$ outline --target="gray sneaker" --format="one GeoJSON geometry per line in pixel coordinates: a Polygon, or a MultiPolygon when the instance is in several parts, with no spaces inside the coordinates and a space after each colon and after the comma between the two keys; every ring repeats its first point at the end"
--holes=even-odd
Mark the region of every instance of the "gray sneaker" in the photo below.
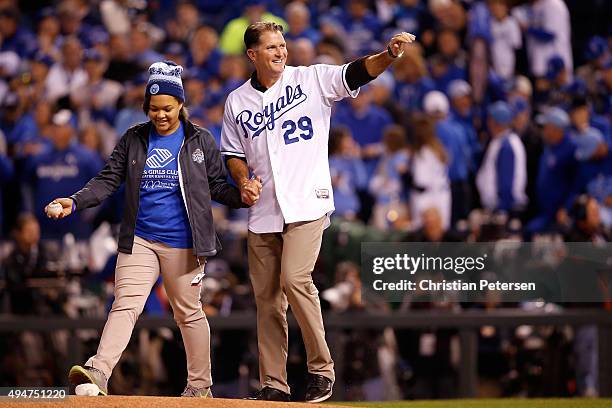
{"type": "Polygon", "coordinates": [[[75,365],[70,370],[68,377],[70,384],[76,387],[77,385],[84,384],[95,384],[100,389],[100,395],[108,395],[107,384],[107,379],[103,372],[93,367],[75,365]]]}
{"type": "Polygon", "coordinates": [[[211,393],[210,387],[202,388],[196,388],[190,385],[187,385],[181,395],[181,397],[190,397],[209,398],[213,398],[212,391],[211,393]]]}

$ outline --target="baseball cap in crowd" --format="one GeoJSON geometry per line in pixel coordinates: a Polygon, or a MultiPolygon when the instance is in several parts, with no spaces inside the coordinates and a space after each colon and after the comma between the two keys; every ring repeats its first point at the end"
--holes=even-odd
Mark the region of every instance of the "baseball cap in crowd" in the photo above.
{"type": "Polygon", "coordinates": [[[457,79],[450,82],[447,89],[448,94],[451,99],[471,95],[472,89],[470,85],[467,81],[461,79],[457,79]]]}
{"type": "Polygon", "coordinates": [[[34,62],[46,65],[47,67],[51,67],[54,63],[55,62],[51,56],[42,52],[38,52],[32,57],[32,62],[34,62]]]}
{"type": "Polygon", "coordinates": [[[604,138],[600,131],[594,128],[590,127],[583,131],[574,135],[573,140],[576,144],[577,148],[575,152],[575,158],[580,161],[585,161],[590,159],[596,151],[598,146],[602,143],[604,143],[604,138]]]}
{"type": "Polygon", "coordinates": [[[72,113],[70,110],[66,109],[62,109],[53,115],[52,119],[52,123],[57,126],[61,126],[66,125],[71,123],[72,117],[72,113]]]}
{"type": "Polygon", "coordinates": [[[508,125],[512,120],[514,115],[510,106],[507,102],[503,101],[498,101],[489,106],[488,111],[487,111],[490,118],[491,118],[496,122],[501,125],[508,125]]]}
{"type": "Polygon", "coordinates": [[[514,115],[521,113],[529,109],[529,102],[524,97],[520,96],[517,95],[510,98],[508,102],[511,108],[514,115]]]}
{"type": "Polygon", "coordinates": [[[83,60],[86,61],[92,61],[99,62],[104,60],[103,56],[98,50],[94,49],[87,49],[86,51],[85,49],[83,60]]]}
{"type": "Polygon", "coordinates": [[[555,79],[561,71],[565,69],[565,63],[563,59],[560,55],[555,55],[549,59],[547,63],[546,79],[551,80],[551,81],[555,79]]]}
{"type": "Polygon", "coordinates": [[[183,55],[185,51],[185,48],[182,43],[175,41],[168,43],[164,50],[165,55],[179,56],[183,55]]]}
{"type": "Polygon", "coordinates": [[[425,96],[423,102],[423,107],[424,111],[428,114],[448,114],[449,108],[449,103],[448,99],[445,94],[439,91],[429,91],[425,96]]]}
{"type": "Polygon", "coordinates": [[[579,78],[574,78],[570,85],[565,88],[565,92],[571,95],[586,95],[588,92],[587,84],[586,83],[583,79],[579,78]]]}
{"type": "Polygon", "coordinates": [[[10,51],[0,52],[0,76],[4,75],[5,76],[11,77],[17,74],[21,61],[19,57],[16,52],[10,51]]]}
{"type": "Polygon", "coordinates": [[[86,31],[85,36],[84,42],[88,45],[86,46],[92,47],[99,44],[105,44],[109,42],[110,36],[107,31],[102,28],[92,27],[86,31]]]}
{"type": "Polygon", "coordinates": [[[592,36],[587,45],[585,52],[585,58],[588,60],[592,60],[597,59],[606,53],[608,49],[608,43],[603,37],[599,36],[592,36]]]}
{"type": "Polygon", "coordinates": [[[541,125],[550,124],[554,126],[559,128],[564,129],[569,126],[570,120],[568,114],[562,109],[558,107],[551,107],[543,113],[536,116],[536,122],[541,125]]]}

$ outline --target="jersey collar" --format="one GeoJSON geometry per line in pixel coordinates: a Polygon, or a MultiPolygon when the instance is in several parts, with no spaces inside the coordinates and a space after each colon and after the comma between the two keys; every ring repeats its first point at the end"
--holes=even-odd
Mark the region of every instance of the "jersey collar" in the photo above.
{"type": "Polygon", "coordinates": [[[252,72],[250,81],[251,85],[254,89],[263,93],[263,92],[267,91],[268,88],[267,88],[260,83],[257,77],[257,70],[252,72]]]}

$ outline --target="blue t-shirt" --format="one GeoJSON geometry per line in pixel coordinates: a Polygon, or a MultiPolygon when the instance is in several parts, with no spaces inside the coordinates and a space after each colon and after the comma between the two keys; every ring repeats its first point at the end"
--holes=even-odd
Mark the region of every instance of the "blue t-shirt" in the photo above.
{"type": "Polygon", "coordinates": [[[177,130],[171,134],[164,136],[160,135],[153,129],[149,136],[149,143],[146,163],[143,172],[140,188],[140,199],[135,234],[140,237],[145,239],[164,243],[175,248],[193,248],[192,233],[179,184],[178,161],[179,152],[184,139],[184,133],[182,123],[177,130]]]}

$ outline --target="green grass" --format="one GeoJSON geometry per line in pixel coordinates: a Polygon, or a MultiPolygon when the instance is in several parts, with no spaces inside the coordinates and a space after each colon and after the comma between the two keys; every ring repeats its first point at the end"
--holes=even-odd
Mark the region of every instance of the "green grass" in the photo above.
{"type": "Polygon", "coordinates": [[[473,399],[451,400],[425,401],[402,401],[380,402],[329,402],[329,404],[351,407],[386,408],[608,408],[612,407],[612,399],[580,399],[577,398],[573,399],[473,399]]]}

